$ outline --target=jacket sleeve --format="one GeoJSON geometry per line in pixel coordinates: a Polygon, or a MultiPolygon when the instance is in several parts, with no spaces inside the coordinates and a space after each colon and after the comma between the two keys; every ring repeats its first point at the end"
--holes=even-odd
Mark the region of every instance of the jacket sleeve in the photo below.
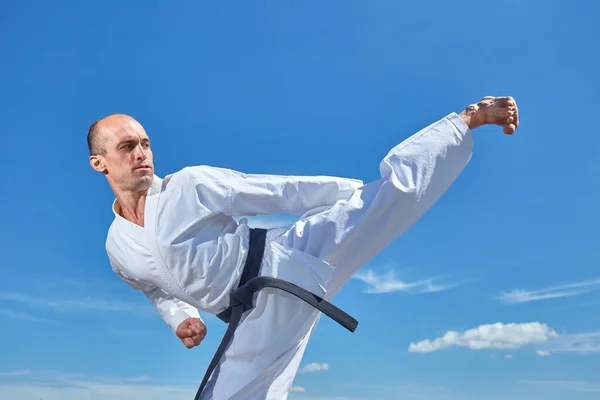
{"type": "Polygon", "coordinates": [[[142,291],[147,298],[154,306],[158,314],[174,333],[181,322],[190,317],[202,320],[197,309],[194,307],[166,293],[161,289],[157,287],[152,287],[140,284],[133,280],[117,267],[113,265],[113,270],[116,274],[133,288],[142,291]]]}
{"type": "Polygon", "coordinates": [[[192,175],[192,179],[200,196],[229,216],[244,216],[287,213],[294,215],[300,215],[312,210],[333,205],[338,201],[348,199],[353,191],[363,186],[362,180],[325,176],[291,176],[256,174],[250,174],[223,168],[204,166],[186,167],[186,172],[192,175]]]}

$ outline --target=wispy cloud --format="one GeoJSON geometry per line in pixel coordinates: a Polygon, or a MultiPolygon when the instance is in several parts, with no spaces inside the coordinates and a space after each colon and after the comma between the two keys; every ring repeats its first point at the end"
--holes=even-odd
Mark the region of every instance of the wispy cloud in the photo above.
{"type": "Polygon", "coordinates": [[[150,400],[162,400],[166,398],[170,400],[182,400],[193,398],[197,389],[197,385],[171,385],[152,382],[148,376],[128,377],[106,377],[90,376],[52,371],[16,371],[0,373],[0,399],[19,399],[42,398],[46,400],[78,400],[84,398],[90,400],[128,400],[132,398],[142,398],[150,400]]]}
{"type": "Polygon", "coordinates": [[[39,317],[29,314],[17,311],[12,310],[10,309],[0,308],[0,315],[8,318],[13,319],[24,321],[39,323],[43,323],[58,324],[58,322],[47,319],[48,318],[39,317]]]}
{"type": "Polygon", "coordinates": [[[136,382],[144,382],[149,381],[150,378],[147,376],[137,376],[139,377],[125,378],[124,379],[125,381],[136,382]]]}
{"type": "Polygon", "coordinates": [[[394,388],[396,393],[397,393],[395,398],[405,400],[429,400],[434,399],[438,400],[455,398],[452,390],[442,387],[427,386],[414,384],[410,384],[408,385],[401,385],[394,388]]]}
{"type": "Polygon", "coordinates": [[[296,395],[292,392],[289,397],[289,400],[372,400],[372,398],[364,399],[366,398],[354,397],[347,397],[337,396],[333,397],[327,396],[314,396],[296,395]]]}
{"type": "Polygon", "coordinates": [[[311,363],[307,364],[303,367],[298,370],[301,373],[316,372],[329,370],[329,366],[328,363],[324,362],[325,363],[311,363]]]}
{"type": "MultiPolygon", "coordinates": [[[[55,371],[9,371],[0,373],[0,399],[34,399],[55,400],[129,400],[133,398],[142,398],[146,400],[188,400],[195,396],[198,386],[198,382],[187,383],[161,383],[147,376],[122,377],[106,376],[93,376],[55,371]]],[[[346,397],[306,396],[306,387],[297,385],[291,388],[290,399],[315,400],[350,400],[346,397]]],[[[352,400],[366,400],[353,397],[352,400]]],[[[327,363],[317,364],[323,367],[327,363]]]]}
{"type": "Polygon", "coordinates": [[[522,381],[523,383],[546,386],[555,389],[563,390],[567,391],[584,392],[600,392],[600,382],[578,381],[554,380],[529,380],[525,381],[522,381]]]}
{"type": "Polygon", "coordinates": [[[541,350],[544,352],[540,355],[549,355],[553,353],[570,352],[584,355],[587,354],[600,353],[600,332],[586,332],[588,333],[565,334],[561,335],[555,340],[548,342],[541,350]]]}
{"type": "Polygon", "coordinates": [[[0,372],[0,377],[14,377],[25,376],[30,374],[30,371],[26,370],[20,370],[20,371],[0,372]]]}
{"type": "Polygon", "coordinates": [[[33,307],[50,309],[58,313],[64,313],[88,311],[117,312],[127,313],[145,317],[151,317],[155,316],[155,312],[150,304],[129,302],[110,301],[98,298],[62,299],[58,299],[42,298],[22,293],[6,292],[0,292],[0,300],[21,303],[33,307]]]}
{"type": "Polygon", "coordinates": [[[559,334],[547,325],[539,322],[519,323],[510,323],[506,324],[498,322],[494,324],[481,325],[463,332],[449,331],[444,335],[433,340],[426,339],[415,343],[411,342],[408,349],[411,353],[429,353],[455,347],[461,347],[473,350],[496,349],[518,349],[528,347],[533,348],[539,356],[548,356],[554,353],[568,352],[580,354],[600,353],[600,332],[579,333],[571,334],[559,334]]]}
{"type": "Polygon", "coordinates": [[[99,383],[83,381],[78,381],[65,386],[58,386],[52,383],[31,385],[32,384],[10,384],[0,383],[0,399],[33,399],[56,400],[129,400],[133,398],[142,398],[146,400],[188,400],[194,397],[197,388],[192,386],[186,387],[163,385],[144,385],[99,383]]]}
{"type": "MultiPolygon", "coordinates": [[[[464,394],[448,388],[434,385],[414,383],[396,384],[387,384],[369,383],[357,381],[338,383],[331,385],[336,387],[338,392],[352,393],[352,397],[346,399],[359,400],[385,399],[404,400],[448,400],[465,399],[464,394]],[[357,393],[364,393],[367,397],[359,396],[357,393]]],[[[296,399],[307,399],[304,397],[293,397],[296,399]]]]}
{"type": "Polygon", "coordinates": [[[442,278],[429,278],[413,282],[408,282],[397,279],[394,271],[390,271],[384,274],[379,274],[370,269],[358,272],[352,277],[367,284],[369,288],[365,289],[365,293],[385,293],[398,292],[421,293],[426,293],[437,292],[453,288],[463,283],[447,283],[445,284],[433,283],[442,278]]]}
{"type": "Polygon", "coordinates": [[[418,353],[429,353],[454,347],[465,347],[472,350],[491,349],[516,349],[526,345],[543,342],[558,337],[557,333],[546,325],[538,322],[524,323],[513,323],[505,324],[498,322],[499,323],[483,325],[461,332],[449,331],[444,335],[431,341],[427,339],[416,343],[410,343],[409,348],[409,352],[418,353]]]}
{"type": "Polygon", "coordinates": [[[63,385],[67,385],[74,382],[85,381],[109,384],[107,383],[118,384],[128,382],[146,382],[151,379],[147,376],[143,375],[130,377],[92,376],[79,373],[68,373],[56,371],[32,370],[20,370],[16,371],[0,372],[0,377],[9,378],[14,378],[13,381],[32,383],[37,383],[52,382],[63,385]]]}
{"type": "Polygon", "coordinates": [[[564,297],[575,296],[587,293],[600,288],[600,279],[593,279],[580,282],[563,284],[535,290],[523,290],[517,289],[507,293],[502,293],[495,298],[499,300],[511,304],[560,298],[564,297]]]}

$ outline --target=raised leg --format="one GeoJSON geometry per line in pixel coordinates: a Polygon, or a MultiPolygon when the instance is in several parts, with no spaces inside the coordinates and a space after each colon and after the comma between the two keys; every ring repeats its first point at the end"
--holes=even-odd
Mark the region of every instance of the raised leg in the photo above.
{"type": "Polygon", "coordinates": [[[473,145],[472,130],[482,125],[491,124],[503,126],[505,134],[513,134],[518,125],[517,105],[511,97],[485,97],[479,102],[469,106],[459,114],[453,113],[416,133],[392,149],[380,163],[380,178],[356,190],[348,199],[339,201],[325,210],[301,219],[293,226],[275,239],[284,246],[300,250],[331,264],[337,269],[327,288],[329,298],[333,297],[355,272],[413,225],[440,197],[450,186],[464,169],[471,157],[473,145]]]}

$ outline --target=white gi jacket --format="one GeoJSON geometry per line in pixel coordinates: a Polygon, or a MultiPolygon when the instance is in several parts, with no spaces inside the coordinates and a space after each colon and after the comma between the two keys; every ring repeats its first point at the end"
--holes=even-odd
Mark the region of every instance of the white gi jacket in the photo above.
{"type": "Polygon", "coordinates": [[[329,206],[340,199],[347,198],[352,191],[364,184],[359,180],[324,176],[306,177],[246,174],[232,170],[207,166],[186,167],[163,180],[155,176],[146,202],[145,227],[140,227],[117,214],[113,207],[115,218],[109,229],[106,244],[107,253],[114,272],[136,289],[142,290],[155,307],[161,317],[174,332],[181,322],[190,317],[200,318],[197,308],[216,315],[228,306],[230,291],[236,287],[242,270],[248,245],[249,228],[245,219],[236,222],[234,216],[287,213],[299,215],[311,210],[329,206]]]}

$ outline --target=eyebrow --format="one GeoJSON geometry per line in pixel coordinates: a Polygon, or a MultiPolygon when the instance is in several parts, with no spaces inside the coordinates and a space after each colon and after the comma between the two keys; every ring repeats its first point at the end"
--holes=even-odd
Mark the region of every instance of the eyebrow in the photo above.
{"type": "MultiPolygon", "coordinates": [[[[136,138],[128,138],[118,142],[117,147],[118,147],[124,144],[137,143],[138,141],[138,139],[136,138]]],[[[139,141],[142,143],[150,143],[150,142],[149,138],[143,138],[140,140],[139,141]]]]}

